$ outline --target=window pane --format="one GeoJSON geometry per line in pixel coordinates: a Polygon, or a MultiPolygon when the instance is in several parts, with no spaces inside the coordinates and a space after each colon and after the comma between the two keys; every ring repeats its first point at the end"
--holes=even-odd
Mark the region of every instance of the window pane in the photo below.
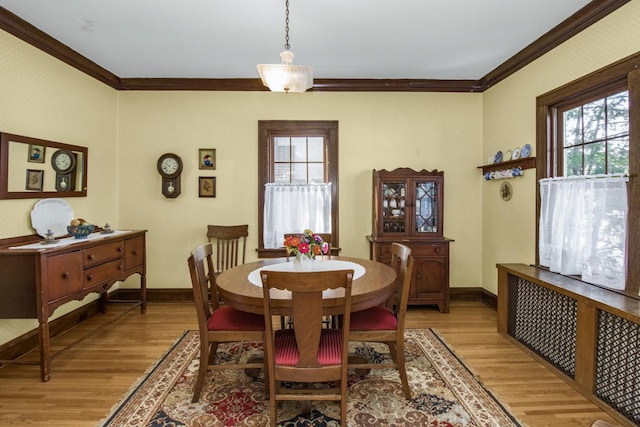
{"type": "Polygon", "coordinates": [[[582,108],[578,107],[567,111],[564,114],[564,147],[572,146],[581,142],[581,129],[582,125],[581,114],[581,109],[582,108]]]}
{"type": "Polygon", "coordinates": [[[600,143],[596,143],[585,145],[584,152],[584,175],[594,175],[606,173],[605,165],[606,163],[606,144],[602,142],[600,143]]]}
{"type": "Polygon", "coordinates": [[[292,168],[292,175],[291,182],[296,184],[307,183],[307,167],[306,163],[295,163],[291,164],[292,168]]]}
{"type": "Polygon", "coordinates": [[[608,167],[608,173],[629,173],[629,141],[628,137],[627,137],[610,140],[608,146],[608,158],[609,162],[608,167]]]}
{"type": "Polygon", "coordinates": [[[564,150],[564,166],[565,176],[578,175],[582,175],[582,146],[568,148],[564,150]]]}
{"type": "Polygon", "coordinates": [[[602,99],[583,105],[584,135],[585,142],[603,139],[605,138],[605,103],[603,98],[602,99]]]}
{"type": "Polygon", "coordinates": [[[305,162],[307,159],[307,155],[306,138],[291,138],[292,150],[292,161],[297,162],[305,162]]]}
{"type": "Polygon", "coordinates": [[[310,137],[308,140],[308,161],[313,162],[324,162],[324,141],[323,137],[310,137]]]}
{"type": "Polygon", "coordinates": [[[286,162],[290,161],[290,138],[282,137],[275,137],[274,140],[274,160],[282,162],[282,161],[286,162]]]}
{"type": "Polygon", "coordinates": [[[274,166],[274,182],[279,183],[290,183],[290,169],[289,171],[290,163],[275,163],[274,166]]]}
{"type": "Polygon", "coordinates": [[[616,136],[616,135],[627,134],[629,133],[629,111],[628,92],[626,91],[607,98],[607,118],[608,122],[607,131],[609,139],[616,136]]]}
{"type": "Polygon", "coordinates": [[[309,163],[308,166],[309,179],[309,183],[320,183],[324,182],[324,165],[321,163],[309,163]]]}

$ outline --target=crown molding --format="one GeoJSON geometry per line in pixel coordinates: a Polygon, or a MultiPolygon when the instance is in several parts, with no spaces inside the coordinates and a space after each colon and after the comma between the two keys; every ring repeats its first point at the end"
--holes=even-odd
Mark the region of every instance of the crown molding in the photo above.
{"type": "MultiPolygon", "coordinates": [[[[632,0],[594,0],[483,77],[478,80],[393,79],[314,79],[312,92],[482,92],[508,77],[583,30],[632,0]]],[[[219,91],[269,91],[262,84],[260,79],[217,79],[151,78],[121,78],[101,67],[4,8],[0,7],[0,29],[5,31],[62,61],[84,73],[117,90],[162,90],[219,91]]]]}

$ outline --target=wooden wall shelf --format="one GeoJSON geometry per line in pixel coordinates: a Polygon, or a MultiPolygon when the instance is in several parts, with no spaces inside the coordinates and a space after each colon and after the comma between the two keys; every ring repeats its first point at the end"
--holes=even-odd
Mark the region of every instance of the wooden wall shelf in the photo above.
{"type": "Polygon", "coordinates": [[[506,161],[477,167],[482,170],[483,175],[488,172],[509,169],[519,167],[523,169],[528,169],[536,167],[536,157],[527,157],[514,160],[506,161]]]}

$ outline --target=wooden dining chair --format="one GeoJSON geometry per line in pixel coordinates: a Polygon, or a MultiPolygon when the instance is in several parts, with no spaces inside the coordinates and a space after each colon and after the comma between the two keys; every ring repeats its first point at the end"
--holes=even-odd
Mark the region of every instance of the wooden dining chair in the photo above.
{"type": "Polygon", "coordinates": [[[209,369],[253,369],[259,372],[259,368],[264,368],[264,363],[239,363],[244,341],[263,341],[265,328],[264,317],[261,315],[244,312],[228,306],[220,306],[216,286],[209,286],[213,281],[212,243],[207,243],[194,249],[188,259],[198,324],[200,340],[200,365],[193,393],[192,402],[198,402],[203,386],[205,378],[209,369]],[[215,364],[215,359],[218,343],[240,342],[240,347],[234,364],[215,364]]]}
{"type": "Polygon", "coordinates": [[[365,355],[369,353],[366,342],[381,342],[388,345],[392,359],[392,363],[351,362],[348,367],[360,370],[388,368],[398,369],[404,394],[407,399],[411,399],[411,392],[408,382],[405,365],[404,348],[404,333],[406,313],[414,261],[409,247],[393,242],[391,250],[392,255],[391,264],[396,272],[395,290],[385,305],[375,306],[371,308],[356,312],[351,315],[349,334],[349,340],[362,342],[365,355]]]}
{"type": "Polygon", "coordinates": [[[210,242],[215,245],[214,257],[215,259],[215,276],[226,270],[245,263],[246,249],[246,239],[248,235],[248,225],[234,225],[230,226],[216,225],[207,225],[207,236],[210,242]]]}
{"type": "MultiPolygon", "coordinates": [[[[323,241],[327,243],[329,247],[328,253],[322,256],[328,259],[331,259],[331,241],[332,237],[331,233],[315,233],[321,237],[323,241]]],[[[281,316],[281,328],[290,327],[292,326],[292,321],[290,317],[286,316],[281,316]]],[[[327,328],[333,325],[333,320],[332,316],[325,316],[324,320],[324,324],[327,328]]],[[[300,236],[304,233],[285,233],[283,237],[284,237],[285,241],[288,237],[300,236]]],[[[287,252],[286,257],[288,261],[290,257],[287,252]]]]}
{"type": "Polygon", "coordinates": [[[353,278],[353,270],[342,270],[301,273],[269,271],[263,270],[261,274],[264,299],[264,314],[266,327],[265,346],[265,356],[268,372],[271,426],[276,426],[278,401],[291,400],[301,401],[334,400],[340,401],[340,415],[342,424],[346,425],[348,340],[348,329],[350,320],[351,290],[353,278]],[[323,328],[323,291],[329,289],[344,292],[344,302],[341,311],[344,321],[341,328],[331,329],[323,328]],[[281,303],[281,300],[272,299],[270,294],[291,291],[293,329],[274,329],[274,303],[281,303]],[[339,382],[338,388],[329,384],[324,387],[282,387],[282,381],[306,384],[324,382],[339,382]]]}

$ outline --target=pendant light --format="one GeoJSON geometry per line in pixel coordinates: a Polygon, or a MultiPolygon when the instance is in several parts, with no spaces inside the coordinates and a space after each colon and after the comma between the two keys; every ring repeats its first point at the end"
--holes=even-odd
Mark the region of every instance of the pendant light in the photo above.
{"type": "Polygon", "coordinates": [[[285,31],[285,51],[280,53],[281,60],[281,64],[258,64],[257,68],[264,85],[274,92],[295,92],[302,93],[313,86],[313,67],[302,65],[293,65],[294,53],[290,50],[289,39],[289,0],[286,0],[285,31]]]}

